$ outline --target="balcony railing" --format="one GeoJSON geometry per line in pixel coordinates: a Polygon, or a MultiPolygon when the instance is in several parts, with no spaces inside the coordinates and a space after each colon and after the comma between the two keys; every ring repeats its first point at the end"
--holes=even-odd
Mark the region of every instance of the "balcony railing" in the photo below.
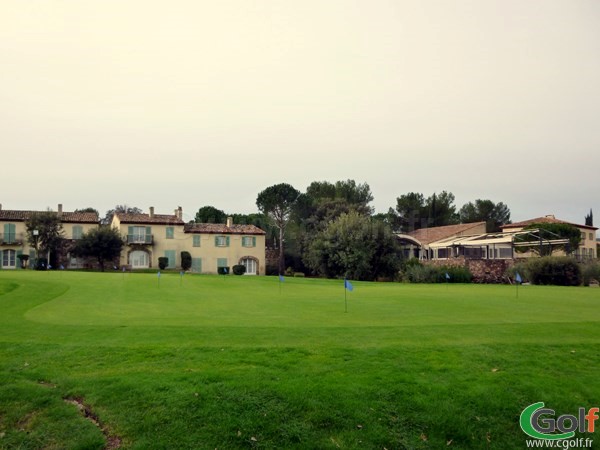
{"type": "Polygon", "coordinates": [[[0,245],[22,245],[23,243],[24,237],[23,233],[3,233],[5,234],[0,233],[0,245]]]}
{"type": "Polygon", "coordinates": [[[147,235],[127,235],[127,244],[142,244],[151,245],[153,242],[153,235],[147,235]]]}

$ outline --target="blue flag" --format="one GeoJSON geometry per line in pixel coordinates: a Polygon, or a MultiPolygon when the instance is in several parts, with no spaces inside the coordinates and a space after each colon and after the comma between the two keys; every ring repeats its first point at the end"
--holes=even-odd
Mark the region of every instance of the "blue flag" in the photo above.
{"type": "Polygon", "coordinates": [[[285,282],[284,276],[283,275],[279,275],[279,281],[281,282],[285,282]]]}
{"type": "Polygon", "coordinates": [[[122,271],[125,272],[126,270],[125,266],[123,266],[122,271]]]}
{"type": "Polygon", "coordinates": [[[522,279],[519,273],[517,271],[516,274],[515,278],[516,282],[521,283],[522,283],[522,279]]]}
{"type": "Polygon", "coordinates": [[[451,277],[450,276],[446,271],[445,276],[445,278],[448,280],[450,280],[451,277]]]}
{"type": "Polygon", "coordinates": [[[65,269],[64,265],[61,264],[60,266],[60,270],[64,270],[65,269]]]}
{"type": "Polygon", "coordinates": [[[353,284],[352,286],[351,282],[346,279],[344,281],[344,285],[345,289],[346,289],[351,292],[353,291],[353,284]]]}
{"type": "Polygon", "coordinates": [[[180,271],[180,276],[183,277],[184,275],[184,271],[180,271]]]}
{"type": "Polygon", "coordinates": [[[158,278],[160,278],[161,274],[161,273],[159,270],[157,273],[158,278]]]}

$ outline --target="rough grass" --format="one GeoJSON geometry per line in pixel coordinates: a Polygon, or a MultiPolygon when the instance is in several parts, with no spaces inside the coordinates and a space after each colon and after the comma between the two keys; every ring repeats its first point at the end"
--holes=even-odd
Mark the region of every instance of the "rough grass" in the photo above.
{"type": "Polygon", "coordinates": [[[515,286],[423,285],[356,283],[354,292],[347,293],[348,313],[344,313],[344,289],[340,281],[289,278],[280,286],[276,277],[184,276],[147,274],[110,274],[15,272],[0,271],[0,448],[104,448],[111,439],[125,448],[418,448],[524,449],[525,436],[520,430],[517,417],[525,406],[541,400],[560,414],[575,414],[578,407],[599,406],[600,332],[600,291],[587,288],[521,287],[517,299],[515,286]],[[102,426],[95,425],[65,398],[81,400],[102,426]]]}

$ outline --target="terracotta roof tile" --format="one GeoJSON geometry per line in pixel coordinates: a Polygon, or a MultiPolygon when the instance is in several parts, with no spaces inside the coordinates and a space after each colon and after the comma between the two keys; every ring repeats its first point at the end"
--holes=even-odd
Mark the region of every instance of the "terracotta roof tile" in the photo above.
{"type": "Polygon", "coordinates": [[[501,228],[503,229],[519,228],[523,228],[529,225],[536,223],[555,223],[560,224],[560,223],[572,225],[579,228],[584,228],[588,229],[597,230],[597,227],[578,224],[557,219],[553,216],[544,216],[519,222],[510,224],[503,225],[501,228]]]}
{"type": "Polygon", "coordinates": [[[258,235],[266,235],[265,231],[253,225],[235,224],[229,227],[225,224],[195,223],[193,224],[186,224],[184,231],[188,233],[224,234],[235,234],[258,235]]]}
{"type": "Polygon", "coordinates": [[[154,214],[151,218],[149,214],[134,214],[116,213],[117,216],[122,224],[153,224],[176,225],[184,225],[184,221],[180,219],[175,215],[168,215],[154,214]]]}
{"type": "Polygon", "coordinates": [[[454,236],[463,236],[475,234],[482,234],[486,232],[485,222],[475,222],[477,223],[472,223],[452,225],[419,229],[408,233],[407,234],[425,245],[436,241],[454,236]]]}
{"type": "MultiPolygon", "coordinates": [[[[96,213],[86,212],[82,213],[78,212],[62,212],[60,216],[63,223],[92,223],[94,224],[99,223],[99,218],[96,213]]],[[[43,212],[45,211],[31,211],[9,210],[0,210],[0,221],[5,221],[26,222],[34,214],[43,212]]],[[[59,213],[55,212],[53,213],[57,214],[59,213]]]]}

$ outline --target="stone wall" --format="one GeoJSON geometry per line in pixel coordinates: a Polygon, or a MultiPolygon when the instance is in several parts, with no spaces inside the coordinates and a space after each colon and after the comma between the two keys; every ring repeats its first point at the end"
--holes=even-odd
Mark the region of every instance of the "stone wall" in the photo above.
{"type": "Polygon", "coordinates": [[[506,270],[514,264],[514,260],[506,259],[498,260],[476,259],[466,259],[462,257],[445,260],[431,260],[424,263],[436,266],[465,267],[473,274],[473,283],[503,283],[507,282],[505,275],[506,270]]]}

